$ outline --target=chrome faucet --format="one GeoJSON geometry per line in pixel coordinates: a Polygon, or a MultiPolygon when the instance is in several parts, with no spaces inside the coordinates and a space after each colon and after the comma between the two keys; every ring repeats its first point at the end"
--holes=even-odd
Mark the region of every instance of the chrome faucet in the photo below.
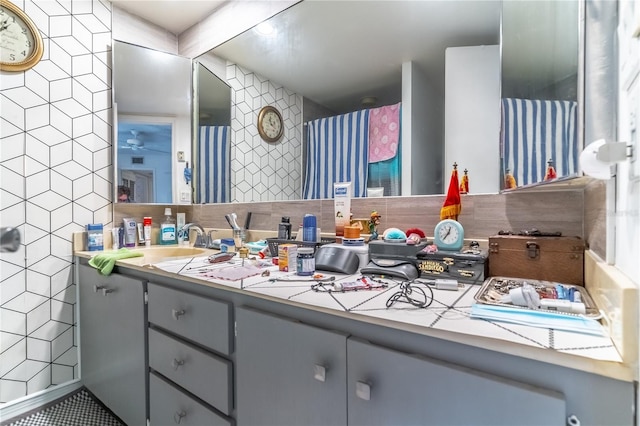
{"type": "Polygon", "coordinates": [[[193,246],[198,247],[207,248],[209,245],[208,237],[205,230],[199,225],[195,223],[186,223],[179,231],[178,236],[183,238],[188,239],[190,229],[194,227],[197,231],[197,236],[195,242],[193,246]]]}
{"type": "Polygon", "coordinates": [[[0,252],[16,252],[20,245],[21,238],[19,230],[17,228],[9,227],[2,227],[0,230],[0,252]]]}

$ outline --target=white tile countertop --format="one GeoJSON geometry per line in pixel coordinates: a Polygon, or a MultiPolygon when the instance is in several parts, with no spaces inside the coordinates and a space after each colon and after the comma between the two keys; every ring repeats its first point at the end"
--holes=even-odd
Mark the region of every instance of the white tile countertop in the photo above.
{"type": "MultiPolygon", "coordinates": [[[[278,267],[265,260],[261,268],[240,273],[247,278],[239,280],[225,280],[218,277],[231,270],[237,273],[242,261],[238,259],[225,263],[211,265],[205,256],[171,260],[153,264],[152,267],[170,273],[236,289],[260,294],[301,304],[407,324],[435,331],[487,338],[554,352],[574,355],[594,360],[622,363],[622,359],[610,337],[562,331],[480,319],[470,317],[471,308],[475,302],[474,297],[481,286],[462,284],[457,291],[440,290],[432,288],[433,295],[431,303],[425,307],[418,307],[402,302],[396,302],[389,307],[385,306],[390,297],[400,289],[400,283],[390,280],[383,280],[389,287],[381,289],[340,292],[314,291],[310,286],[315,283],[312,277],[278,271],[278,267]],[[265,271],[269,271],[268,277],[261,274],[265,271]]],[[[325,272],[321,272],[324,277],[334,276],[336,282],[354,282],[360,275],[349,276],[325,272]]],[[[428,285],[421,283],[411,285],[420,288],[430,297],[431,293],[428,285]]]]}

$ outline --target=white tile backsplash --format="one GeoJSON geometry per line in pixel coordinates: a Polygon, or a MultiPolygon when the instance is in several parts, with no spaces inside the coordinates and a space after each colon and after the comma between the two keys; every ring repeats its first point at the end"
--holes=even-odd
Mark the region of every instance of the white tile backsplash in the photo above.
{"type": "Polygon", "coordinates": [[[3,376],[11,371],[27,359],[26,356],[26,342],[24,339],[9,348],[4,352],[0,354],[0,376],[5,377],[3,376]]]}
{"type": "Polygon", "coordinates": [[[27,393],[29,394],[43,390],[48,388],[51,384],[51,366],[47,363],[45,368],[38,372],[37,374],[27,381],[27,393]]]}
{"type": "Polygon", "coordinates": [[[3,305],[21,294],[25,291],[25,276],[24,269],[15,265],[4,261],[0,263],[2,268],[0,286],[0,305],[3,305]]]}
{"type": "Polygon", "coordinates": [[[26,337],[27,345],[27,356],[29,359],[38,360],[46,362],[51,362],[51,342],[47,340],[44,340],[31,337],[26,337]]]}
{"type": "Polygon", "coordinates": [[[50,32],[48,34],[50,38],[55,37],[67,36],[71,35],[71,15],[65,14],[67,15],[52,16],[49,21],[51,28],[50,32]]]}
{"type": "Polygon", "coordinates": [[[26,285],[29,292],[47,297],[51,297],[51,281],[50,277],[27,269],[27,276],[26,285]]]}

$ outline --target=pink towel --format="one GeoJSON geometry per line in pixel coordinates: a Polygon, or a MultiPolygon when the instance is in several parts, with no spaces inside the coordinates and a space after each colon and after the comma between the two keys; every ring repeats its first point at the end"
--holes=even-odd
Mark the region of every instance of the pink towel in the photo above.
{"type": "Polygon", "coordinates": [[[400,116],[399,112],[401,103],[372,109],[371,108],[369,118],[369,163],[373,163],[390,159],[395,157],[399,142],[400,128],[399,124],[400,116]]]}

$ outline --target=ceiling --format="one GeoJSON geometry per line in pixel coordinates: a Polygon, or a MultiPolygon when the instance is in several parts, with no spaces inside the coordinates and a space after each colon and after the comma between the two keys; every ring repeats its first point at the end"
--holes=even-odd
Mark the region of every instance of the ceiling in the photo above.
{"type": "Polygon", "coordinates": [[[222,5],[228,0],[109,0],[120,8],[125,10],[171,32],[175,35],[179,35],[187,29],[201,21],[222,5]]]}

